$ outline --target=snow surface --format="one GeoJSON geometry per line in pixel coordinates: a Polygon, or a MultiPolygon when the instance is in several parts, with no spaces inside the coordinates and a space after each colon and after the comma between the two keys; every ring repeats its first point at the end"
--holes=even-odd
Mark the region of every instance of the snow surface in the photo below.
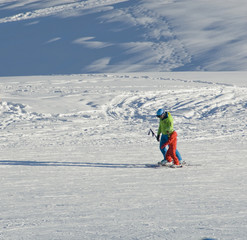
{"type": "Polygon", "coordinates": [[[247,46],[246,42],[247,36],[247,0],[228,1],[224,0],[203,0],[199,1],[191,0],[143,0],[139,1],[121,0],[90,0],[86,1],[72,0],[49,0],[44,1],[32,0],[13,1],[9,0],[0,0],[0,76],[40,75],[55,74],[69,74],[113,72],[137,72],[188,71],[247,71],[247,46]]]}
{"type": "Polygon", "coordinates": [[[138,1],[122,0],[24,0],[20,1],[0,0],[0,149],[0,240],[42,240],[121,239],[200,240],[204,239],[225,240],[245,240],[247,233],[246,157],[247,153],[247,128],[246,124],[247,108],[247,33],[246,29],[247,0],[209,0],[205,1],[185,0],[142,0],[138,1]],[[150,128],[157,132],[158,122],[155,113],[161,107],[173,114],[175,128],[178,133],[178,148],[188,165],[180,169],[158,168],[147,168],[145,164],[155,164],[162,159],[158,142],[147,134],[150,128]]]}
{"type": "Polygon", "coordinates": [[[31,239],[68,239],[72,240],[87,239],[185,239],[196,240],[206,238],[228,240],[246,240],[247,230],[246,206],[247,130],[246,124],[247,106],[247,95],[246,72],[199,73],[195,72],[179,73],[163,73],[95,74],[15,77],[0,77],[1,96],[0,113],[1,142],[0,179],[0,239],[8,240],[31,239]],[[153,164],[162,159],[156,139],[147,135],[149,128],[157,131],[158,120],[155,116],[156,110],[162,107],[171,112],[174,118],[174,126],[178,133],[178,148],[189,166],[179,169],[157,168],[146,168],[144,164],[153,164]]]}

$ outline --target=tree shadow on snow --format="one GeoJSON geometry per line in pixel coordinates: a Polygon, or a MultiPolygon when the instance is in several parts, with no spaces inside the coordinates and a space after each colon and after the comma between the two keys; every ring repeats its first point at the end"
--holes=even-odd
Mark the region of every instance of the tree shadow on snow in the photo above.
{"type": "Polygon", "coordinates": [[[47,161],[26,161],[8,160],[1,160],[0,163],[0,165],[19,166],[49,166],[74,167],[88,167],[107,168],[145,168],[147,167],[146,164],[130,164],[106,163],[100,163],[80,162],[67,162],[47,161]]]}

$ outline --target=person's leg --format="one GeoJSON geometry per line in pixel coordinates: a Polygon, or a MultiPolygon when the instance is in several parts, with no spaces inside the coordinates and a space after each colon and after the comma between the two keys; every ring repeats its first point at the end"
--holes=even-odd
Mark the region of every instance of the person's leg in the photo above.
{"type": "Polygon", "coordinates": [[[170,143],[169,148],[171,148],[171,154],[175,165],[179,165],[179,163],[180,165],[179,160],[176,155],[177,139],[177,133],[175,132],[174,131],[172,135],[173,140],[171,144],[170,143]]]}
{"type": "Polygon", "coordinates": [[[180,153],[176,148],[176,156],[181,164],[182,161],[182,158],[180,153]]]}
{"type": "Polygon", "coordinates": [[[162,133],[160,141],[160,150],[163,155],[165,161],[166,157],[167,149],[166,147],[162,149],[161,150],[161,146],[167,142],[168,140],[168,135],[163,135],[162,133]]]}
{"type": "Polygon", "coordinates": [[[165,158],[167,162],[172,163],[172,148],[170,144],[166,154],[166,158],[165,158]]]}
{"type": "MultiPolygon", "coordinates": [[[[176,165],[180,165],[179,159],[177,158],[176,153],[176,146],[173,146],[176,144],[174,142],[174,145],[172,144],[173,145],[172,148],[172,157],[174,161],[175,166],[176,165]]],[[[170,146],[171,148],[171,145],[170,146]]]]}

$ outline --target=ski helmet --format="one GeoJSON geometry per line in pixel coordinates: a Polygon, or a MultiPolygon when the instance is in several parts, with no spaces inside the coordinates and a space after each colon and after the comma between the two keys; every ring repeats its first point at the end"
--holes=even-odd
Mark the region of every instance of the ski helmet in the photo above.
{"type": "Polygon", "coordinates": [[[163,113],[164,115],[164,110],[163,109],[159,109],[156,114],[157,117],[160,117],[163,113]]]}

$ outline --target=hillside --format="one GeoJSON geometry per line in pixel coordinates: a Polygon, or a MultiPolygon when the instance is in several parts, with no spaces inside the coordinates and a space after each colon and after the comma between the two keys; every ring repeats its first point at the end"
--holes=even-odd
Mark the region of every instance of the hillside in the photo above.
{"type": "Polygon", "coordinates": [[[148,0],[136,1],[120,0],[60,1],[38,1],[34,0],[24,1],[17,1],[1,0],[0,5],[0,44],[1,48],[0,61],[0,76],[94,73],[110,72],[143,72],[186,71],[245,71],[247,67],[246,28],[247,2],[243,0],[227,1],[219,0],[215,1],[211,0],[205,1],[184,0],[180,1],[170,0],[152,1],[148,0]]]}

